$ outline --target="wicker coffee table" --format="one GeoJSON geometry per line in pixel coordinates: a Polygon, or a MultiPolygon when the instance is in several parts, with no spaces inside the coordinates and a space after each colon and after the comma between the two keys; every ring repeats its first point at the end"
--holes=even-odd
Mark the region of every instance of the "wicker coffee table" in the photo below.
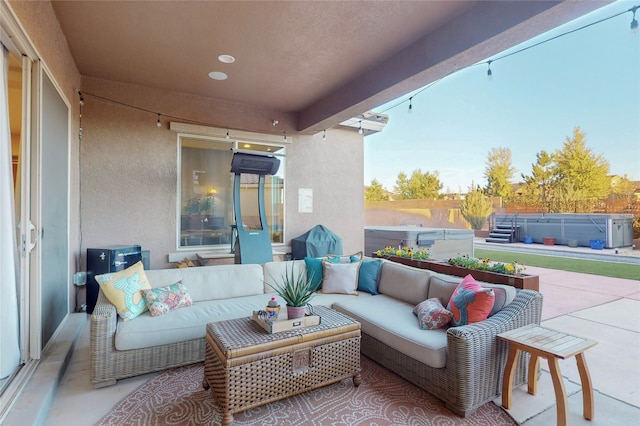
{"type": "Polygon", "coordinates": [[[206,328],[206,348],[203,387],[211,390],[223,413],[223,426],[233,423],[233,414],[352,377],[355,387],[361,383],[360,356],[360,323],[329,308],[319,306],[314,308],[315,314],[321,315],[321,323],[314,326],[270,334],[249,317],[209,323],[206,328]]]}

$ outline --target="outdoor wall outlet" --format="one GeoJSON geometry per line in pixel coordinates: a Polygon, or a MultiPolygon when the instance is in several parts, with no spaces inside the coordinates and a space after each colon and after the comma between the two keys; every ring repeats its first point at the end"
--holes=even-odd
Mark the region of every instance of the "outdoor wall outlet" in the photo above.
{"type": "Polygon", "coordinates": [[[77,286],[84,286],[86,283],[86,272],[76,272],[73,276],[73,284],[77,286]]]}

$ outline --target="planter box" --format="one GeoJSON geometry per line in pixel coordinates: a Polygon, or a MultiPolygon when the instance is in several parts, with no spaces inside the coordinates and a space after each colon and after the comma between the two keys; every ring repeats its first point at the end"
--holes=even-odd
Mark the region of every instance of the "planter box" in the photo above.
{"type": "Polygon", "coordinates": [[[502,274],[493,272],[469,269],[451,265],[445,262],[441,262],[429,260],[417,260],[395,256],[379,256],[374,252],[371,257],[382,258],[414,267],[431,270],[435,272],[461,277],[471,274],[476,280],[491,283],[509,285],[521,289],[526,289],[539,291],[539,276],[522,274],[518,276],[502,274]]]}

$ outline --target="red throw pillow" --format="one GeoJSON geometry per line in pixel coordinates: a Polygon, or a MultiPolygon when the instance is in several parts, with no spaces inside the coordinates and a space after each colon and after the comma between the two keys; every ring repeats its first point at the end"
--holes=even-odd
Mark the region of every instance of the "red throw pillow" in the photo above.
{"type": "Polygon", "coordinates": [[[447,309],[453,313],[452,325],[459,326],[470,324],[482,321],[486,319],[491,311],[494,303],[495,298],[494,291],[489,288],[485,288],[478,284],[469,273],[460,283],[454,291],[449,301],[447,309]]]}

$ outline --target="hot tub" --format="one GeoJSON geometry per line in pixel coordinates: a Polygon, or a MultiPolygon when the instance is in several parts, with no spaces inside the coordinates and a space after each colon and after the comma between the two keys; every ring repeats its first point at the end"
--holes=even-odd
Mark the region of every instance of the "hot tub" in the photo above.
{"type": "Polygon", "coordinates": [[[464,255],[473,256],[473,247],[474,231],[465,229],[450,229],[428,228],[413,226],[374,226],[365,228],[365,254],[369,256],[374,252],[388,246],[396,247],[403,246],[414,248],[424,247],[429,250],[432,259],[441,260],[464,255]]]}

